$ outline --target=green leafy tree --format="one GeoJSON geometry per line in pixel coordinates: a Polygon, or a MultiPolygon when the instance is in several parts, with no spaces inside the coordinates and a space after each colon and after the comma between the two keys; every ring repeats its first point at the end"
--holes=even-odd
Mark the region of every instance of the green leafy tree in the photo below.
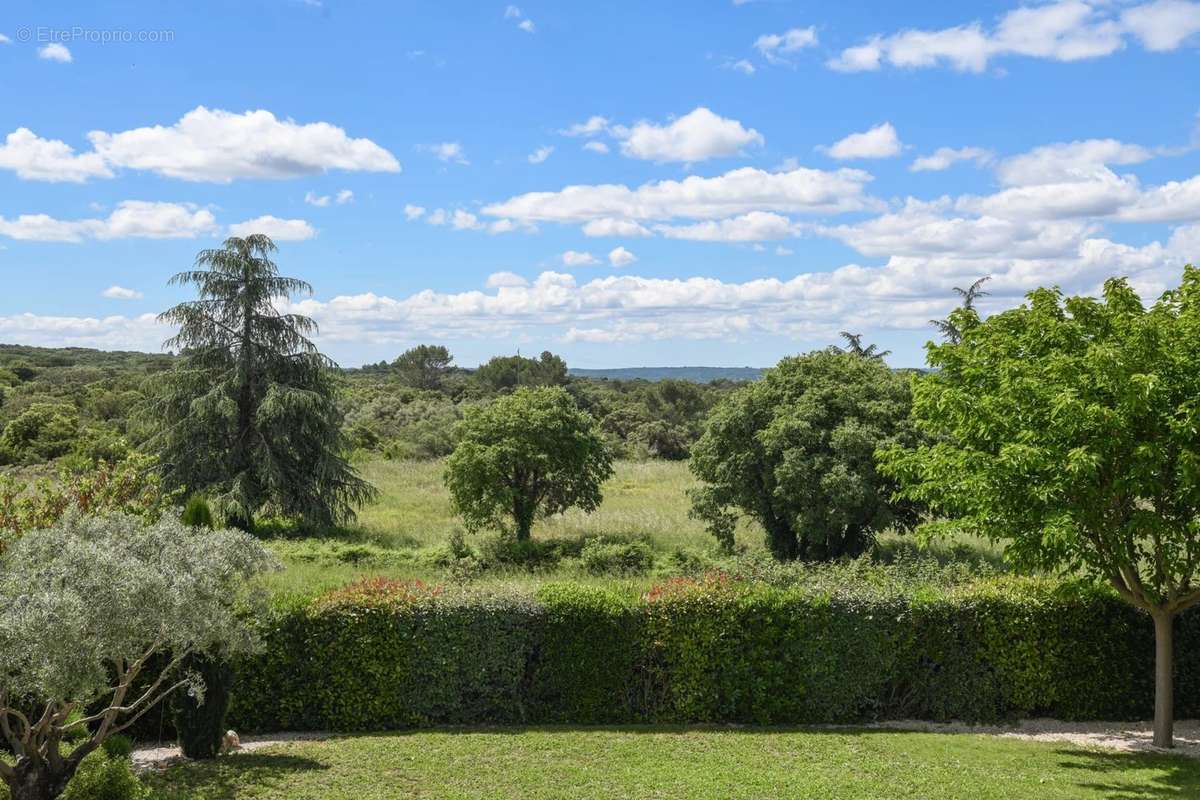
{"type": "Polygon", "coordinates": [[[485,389],[492,392],[498,392],[510,390],[519,386],[560,386],[567,383],[568,369],[565,360],[545,350],[537,359],[515,356],[496,356],[480,366],[474,373],[475,381],[485,389]]]}
{"type": "Polygon", "coordinates": [[[878,360],[840,352],[833,348],[783,360],[760,380],[733,392],[712,411],[704,434],[692,448],[690,468],[703,485],[692,492],[693,516],[705,520],[722,545],[731,549],[737,518],[748,515],[766,530],[768,548],[778,560],[820,560],[861,553],[872,542],[876,533],[892,525],[906,526],[916,520],[912,503],[891,501],[895,483],[877,472],[873,453],[879,447],[897,443],[914,444],[918,436],[910,421],[910,383],[878,360]]]}
{"type": "Polygon", "coordinates": [[[1110,583],[1121,597],[1150,614],[1157,638],[1154,743],[1170,747],[1173,733],[1173,619],[1200,601],[1195,572],[1200,561],[1200,360],[1200,269],[1188,266],[1180,284],[1147,309],[1124,279],[1107,280],[1102,299],[1063,296],[1056,288],[1030,292],[1027,304],[981,321],[968,309],[957,318],[963,324],[961,340],[928,345],[929,363],[937,370],[916,381],[913,414],[934,441],[914,449],[893,449],[883,454],[883,468],[902,482],[905,497],[927,503],[947,517],[929,531],[966,530],[1006,543],[1007,556],[1019,566],[1090,575],[1110,583]]]}
{"type": "Polygon", "coordinates": [[[594,419],[581,410],[566,391],[558,387],[522,388],[485,406],[469,409],[460,428],[460,440],[447,462],[445,478],[455,512],[461,515],[468,530],[492,527],[515,532],[517,540],[528,540],[533,522],[577,506],[588,513],[596,509],[602,500],[601,486],[613,473],[610,454],[594,419]]]}
{"type": "Polygon", "coordinates": [[[179,326],[178,334],[164,345],[183,350],[181,363],[167,377],[154,380],[159,389],[149,409],[158,429],[149,444],[158,454],[167,488],[202,493],[213,499],[232,525],[250,530],[256,512],[268,504],[276,512],[321,525],[353,519],[355,507],[374,498],[375,490],[361,478],[344,454],[348,447],[336,398],[332,364],[307,337],[317,329],[308,317],[278,312],[274,302],[296,293],[311,293],[311,287],[302,280],[281,276],[271,256],[277,249],[266,235],[227,239],[221,248],[201,251],[196,260],[196,269],[176,274],[171,283],[197,286],[199,299],[179,304],[160,316],[160,321],[179,326]]]}
{"type": "Polygon", "coordinates": [[[8,423],[0,436],[0,446],[12,452],[21,460],[44,461],[64,455],[71,450],[79,431],[79,420],[77,412],[69,405],[39,402],[31,405],[8,423]]]}
{"type": "Polygon", "coordinates": [[[427,390],[438,390],[442,387],[444,379],[450,368],[453,357],[445,346],[419,345],[406,351],[395,360],[392,365],[401,383],[412,388],[427,390]]]}
{"type": "Polygon", "coordinates": [[[124,514],[105,517],[70,514],[54,526],[21,539],[0,559],[0,732],[16,760],[0,759],[0,775],[14,800],[51,800],[62,794],[84,758],[133,723],[176,689],[201,695],[205,687],[195,673],[179,673],[177,666],[193,653],[239,654],[253,651],[259,644],[246,612],[263,611],[247,588],[249,579],[275,565],[273,559],[255,539],[239,531],[199,531],[165,515],[150,526],[124,514]]]}

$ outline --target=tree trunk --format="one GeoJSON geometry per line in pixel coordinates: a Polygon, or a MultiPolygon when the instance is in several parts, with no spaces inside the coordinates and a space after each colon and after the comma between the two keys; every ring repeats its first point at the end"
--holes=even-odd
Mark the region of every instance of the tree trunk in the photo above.
{"type": "Polygon", "coordinates": [[[67,775],[52,775],[45,766],[38,767],[26,762],[16,766],[16,780],[9,784],[12,800],[53,800],[64,792],[71,776],[67,775]]]}
{"type": "Polygon", "coordinates": [[[1156,653],[1155,664],[1155,706],[1153,744],[1158,747],[1173,748],[1174,707],[1174,690],[1173,627],[1174,615],[1168,612],[1156,611],[1153,615],[1155,630],[1156,653]]]}

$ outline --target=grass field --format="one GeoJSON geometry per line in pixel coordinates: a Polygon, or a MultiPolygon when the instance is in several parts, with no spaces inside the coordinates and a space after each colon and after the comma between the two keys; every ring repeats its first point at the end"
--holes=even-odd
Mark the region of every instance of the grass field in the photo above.
{"type": "Polygon", "coordinates": [[[789,798],[853,800],[909,798],[983,800],[1034,798],[1038,800],[1200,798],[1200,761],[1177,756],[1137,755],[974,735],[953,735],[872,730],[682,729],[656,727],[611,729],[495,729],[464,731],[439,730],[291,743],[232,757],[177,766],[149,778],[163,798],[290,800],[305,798],[372,800],[387,798],[682,798],[705,800],[789,798]]]}
{"type": "MultiPolygon", "coordinates": [[[[269,546],[284,560],[286,571],[270,578],[275,590],[310,592],[334,587],[364,576],[385,575],[398,578],[445,582],[447,575],[430,562],[462,526],[451,511],[449,497],[442,482],[443,462],[380,461],[370,460],[360,465],[364,476],[381,491],[378,502],[360,510],[358,524],[323,539],[274,539],[269,546]]],[[[576,510],[534,524],[533,538],[569,540],[601,535],[644,540],[663,559],[680,549],[716,556],[716,542],[700,522],[689,517],[688,490],[697,484],[683,461],[620,461],[615,464],[615,476],[603,486],[604,500],[599,509],[589,515],[576,510]]],[[[942,545],[933,550],[943,560],[957,558],[963,553],[997,563],[1000,557],[994,546],[980,540],[942,545]]],[[[564,577],[585,581],[594,579],[568,569],[534,575],[519,570],[482,576],[486,580],[525,582],[564,577]]],[[[736,531],[737,546],[747,554],[765,551],[762,529],[755,523],[744,519],[736,531]]],[[[911,540],[887,533],[880,539],[879,552],[885,554],[899,547],[912,547],[911,540]]],[[[465,536],[467,543],[477,545],[491,533],[465,536]]],[[[643,588],[648,579],[629,581],[636,588],[643,588]]],[[[611,586],[614,578],[595,578],[611,586]]]]}

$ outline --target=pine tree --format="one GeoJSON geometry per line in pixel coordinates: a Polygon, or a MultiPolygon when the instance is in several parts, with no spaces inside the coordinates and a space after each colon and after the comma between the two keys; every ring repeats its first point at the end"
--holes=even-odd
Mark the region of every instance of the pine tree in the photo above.
{"type": "Polygon", "coordinates": [[[251,529],[255,514],[264,509],[319,525],[351,521],[356,506],[373,499],[376,493],[345,458],[346,443],[335,398],[334,364],[307,338],[318,330],[311,318],[278,311],[275,302],[313,291],[305,281],[280,275],[271,257],[277,248],[268,236],[257,234],[227,239],[220,248],[200,251],[193,269],[174,275],[171,284],[196,286],[199,298],[168,309],[158,319],[179,329],[163,346],[181,351],[181,364],[157,386],[150,409],[156,432],[151,442],[159,457],[165,486],[206,494],[224,514],[228,524],[251,529]]]}

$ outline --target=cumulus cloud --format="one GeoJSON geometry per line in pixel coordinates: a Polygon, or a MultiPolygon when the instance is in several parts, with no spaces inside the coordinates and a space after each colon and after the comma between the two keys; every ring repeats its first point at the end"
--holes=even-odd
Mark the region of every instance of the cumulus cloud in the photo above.
{"type": "Polygon", "coordinates": [[[829,213],[873,208],[877,203],[865,195],[864,188],[872,177],[864,171],[844,168],[832,171],[798,168],[785,172],[771,172],[746,166],[714,177],[690,176],[682,180],[668,180],[648,183],[634,189],[619,184],[573,185],[556,192],[531,192],[483,207],[483,214],[533,222],[585,223],[605,219],[634,221],[667,220],[674,218],[719,219],[761,210],[779,213],[829,213]]]}
{"type": "Polygon", "coordinates": [[[46,45],[38,49],[38,57],[42,59],[62,63],[73,63],[73,57],[69,49],[65,45],[55,42],[46,45]]]}
{"type": "Polygon", "coordinates": [[[945,170],[957,163],[965,161],[970,161],[981,167],[992,162],[994,155],[990,150],[977,147],[964,147],[960,148],[940,147],[930,155],[919,157],[914,160],[909,169],[914,172],[927,171],[940,171],[945,170]]]}
{"type": "Polygon", "coordinates": [[[1056,143],[1038,147],[1028,152],[1004,160],[997,166],[997,176],[1002,184],[1009,186],[1025,186],[1058,183],[1075,180],[1091,180],[1103,174],[1108,164],[1127,165],[1141,163],[1154,157],[1154,153],[1147,148],[1110,139],[1091,139],[1062,143],[1056,143]]]}
{"type": "Polygon", "coordinates": [[[594,140],[586,142],[583,146],[584,150],[600,154],[607,154],[610,149],[608,145],[601,141],[594,140]]]}
{"type": "Polygon", "coordinates": [[[597,263],[597,259],[590,253],[585,251],[580,251],[568,250],[561,254],[561,260],[564,266],[570,267],[590,265],[597,263]]]}
{"type": "Polygon", "coordinates": [[[315,229],[306,221],[302,219],[283,219],[270,215],[265,215],[229,226],[229,235],[243,238],[255,234],[264,234],[277,241],[301,241],[309,239],[316,235],[315,229]]]}
{"type": "Polygon", "coordinates": [[[412,204],[406,204],[404,207],[404,211],[406,218],[410,221],[417,220],[426,214],[426,208],[412,204]]]}
{"type": "Polygon", "coordinates": [[[536,32],[536,26],[534,22],[524,15],[519,7],[515,5],[507,5],[504,15],[505,19],[514,20],[518,29],[531,34],[536,32]]]}
{"type": "Polygon", "coordinates": [[[523,277],[511,271],[501,271],[490,274],[486,281],[487,288],[515,287],[522,287],[528,285],[528,281],[523,277]]]}
{"type": "Polygon", "coordinates": [[[92,177],[111,177],[112,173],[100,155],[94,152],[79,154],[63,141],[43,139],[27,128],[19,128],[6,136],[4,144],[0,146],[0,169],[13,170],[20,179],[56,182],[83,182],[92,177]]]}
{"type": "Polygon", "coordinates": [[[637,261],[636,256],[630,251],[623,246],[618,246],[609,252],[608,259],[611,265],[616,268],[621,268],[629,265],[637,261]]]}
{"type": "Polygon", "coordinates": [[[744,58],[736,60],[728,60],[722,64],[723,68],[739,72],[747,76],[755,74],[756,70],[752,62],[744,58]]]}
{"type": "Polygon", "coordinates": [[[128,300],[142,299],[145,295],[140,291],[116,285],[112,285],[101,292],[102,296],[109,299],[128,300]]]}
{"type": "Polygon", "coordinates": [[[392,154],[367,138],[349,138],[343,129],[325,122],[301,124],[289,119],[282,121],[264,109],[237,114],[200,106],[184,115],[175,125],[146,127],[114,133],[95,131],[87,134],[95,151],[108,166],[148,171],[182,180],[226,183],[239,178],[293,178],[332,170],[389,172],[400,172],[400,165],[392,154]]]}
{"type": "Polygon", "coordinates": [[[664,126],[643,121],[627,129],[622,128],[615,133],[621,141],[621,152],[628,157],[661,162],[700,162],[711,158],[736,155],[748,146],[764,144],[764,139],[756,130],[745,128],[739,121],[721,117],[705,107],[700,107],[664,126]]]}
{"type": "Polygon", "coordinates": [[[558,132],[562,135],[574,137],[584,136],[587,137],[598,135],[607,131],[609,124],[609,120],[605,117],[598,115],[593,115],[584,122],[580,123],[576,123],[558,132]]]}
{"type": "Polygon", "coordinates": [[[756,211],[736,217],[720,220],[711,220],[684,226],[659,225],[654,229],[667,238],[704,241],[749,242],[786,238],[796,235],[797,229],[791,220],[781,215],[769,212],[756,211]]]}
{"type": "Polygon", "coordinates": [[[639,223],[626,219],[601,218],[589,221],[583,227],[583,233],[589,237],[647,237],[652,236],[652,232],[639,223]]]}
{"type": "Polygon", "coordinates": [[[851,134],[822,150],[832,157],[839,160],[888,158],[899,154],[902,147],[895,128],[889,123],[885,122],[864,132],[851,134]]]}
{"type": "Polygon", "coordinates": [[[1175,50],[1200,32],[1200,4],[1189,0],[1159,0],[1121,9],[1117,3],[1077,0],[1060,0],[1042,5],[1023,6],[1006,13],[990,28],[978,21],[936,30],[911,29],[888,35],[878,35],[845,50],[826,63],[832,69],[850,72],[876,70],[886,64],[902,68],[925,68],[944,65],[960,71],[980,72],[986,69],[992,59],[1001,56],[1021,56],[1069,62],[1106,56],[1121,50],[1130,36],[1151,51],[1175,50]]]}
{"type": "Polygon", "coordinates": [[[806,48],[815,46],[818,41],[815,27],[810,26],[806,28],[794,28],[779,34],[765,34],[758,37],[753,46],[768,61],[775,64],[788,63],[787,56],[806,48]]]}
{"type": "Polygon", "coordinates": [[[80,242],[86,240],[110,240],[128,238],[191,238],[216,232],[218,228],[213,214],[207,209],[197,207],[191,204],[139,201],[124,201],[105,219],[62,220],[43,214],[23,214],[11,220],[0,216],[0,235],[17,240],[51,242],[80,242]]]}

